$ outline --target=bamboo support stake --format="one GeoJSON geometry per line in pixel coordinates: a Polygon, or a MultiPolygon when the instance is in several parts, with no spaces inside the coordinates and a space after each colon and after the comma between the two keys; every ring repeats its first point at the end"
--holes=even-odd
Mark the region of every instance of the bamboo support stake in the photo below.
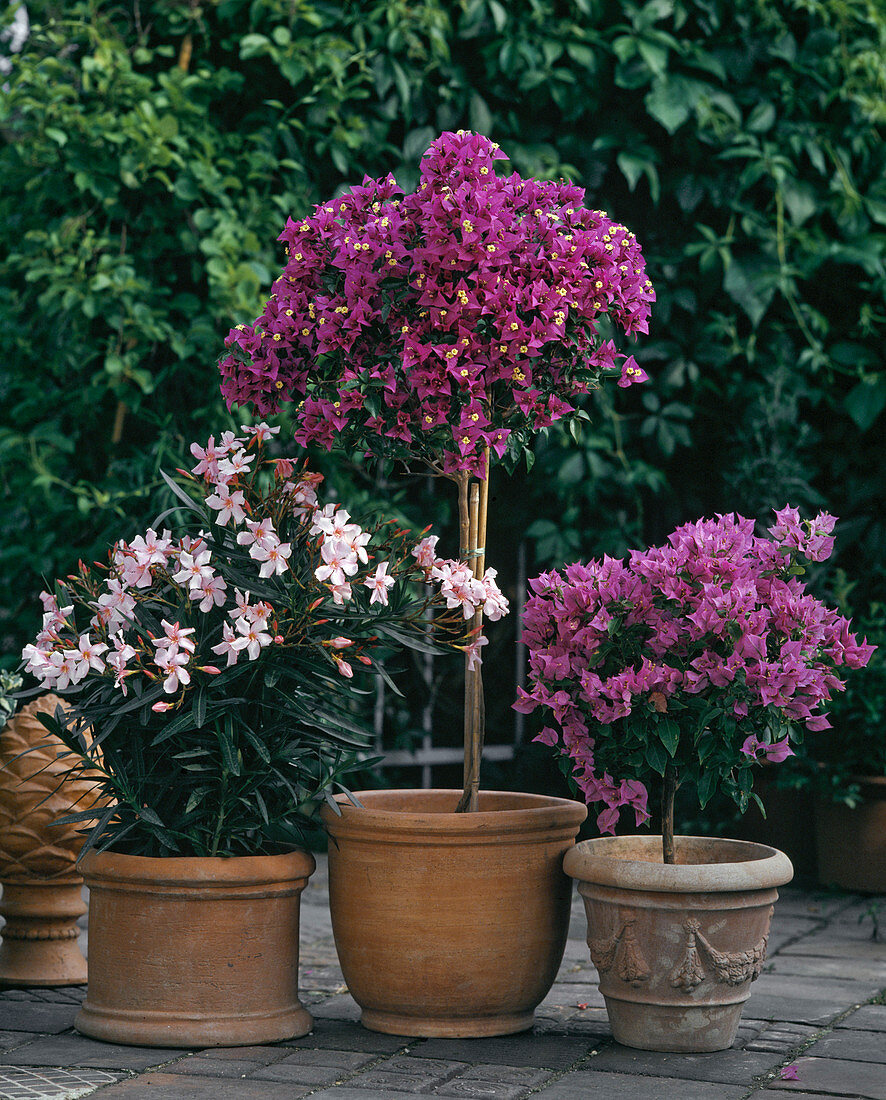
{"type": "MultiPolygon", "coordinates": [[[[465,654],[465,726],[464,749],[464,791],[456,812],[463,810],[474,813],[478,807],[478,732],[477,728],[478,684],[477,670],[470,667],[470,657],[465,654]]],[[[469,561],[475,562],[478,548],[479,490],[478,483],[474,482],[469,485],[469,561]]],[[[478,613],[474,614],[475,624],[478,613]]],[[[474,571],[476,576],[476,565],[474,571]]]]}
{"type": "MultiPolygon", "coordinates": [[[[464,790],[456,811],[476,812],[478,808],[480,765],[485,734],[485,711],[481,668],[478,662],[472,669],[470,658],[466,653],[465,664],[465,733],[464,756],[464,790]]],[[[468,549],[475,577],[481,579],[485,570],[485,549],[488,506],[489,472],[489,454],[487,449],[484,460],[486,477],[479,484],[475,482],[470,485],[468,507],[469,534],[468,549]]],[[[482,633],[482,610],[476,610],[472,625],[472,638],[476,641],[482,633]]]]}

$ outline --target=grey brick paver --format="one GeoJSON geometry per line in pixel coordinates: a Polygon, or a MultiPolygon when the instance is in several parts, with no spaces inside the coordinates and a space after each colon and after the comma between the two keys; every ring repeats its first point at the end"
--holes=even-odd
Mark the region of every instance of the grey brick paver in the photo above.
{"type": "Polygon", "coordinates": [[[74,1004],[50,1003],[39,1001],[31,1002],[23,1000],[2,1000],[0,1004],[0,1029],[7,1031],[23,1031],[44,1034],[59,1034],[72,1028],[74,1019],[79,1006],[74,1004]]]}
{"type": "Polygon", "coordinates": [[[594,1056],[583,1068],[594,1073],[602,1071],[679,1079],[681,1088],[684,1080],[719,1082],[727,1084],[744,1084],[764,1075],[782,1062],[783,1058],[779,1054],[733,1050],[704,1054],[683,1054],[641,1051],[614,1044],[594,1056]]]}
{"type": "Polygon", "coordinates": [[[568,1036],[530,1032],[515,1036],[461,1040],[427,1039],[422,1049],[423,1055],[462,1061],[556,1069],[566,1069],[578,1059],[584,1057],[593,1046],[589,1040],[580,1036],[568,1036]]]}
{"type": "Polygon", "coordinates": [[[816,1058],[828,1057],[878,1063],[884,1067],[883,1074],[886,1078],[886,1037],[882,1032],[859,1030],[840,1029],[834,1031],[818,1040],[803,1052],[807,1055],[816,1058]]]}
{"type": "Polygon", "coordinates": [[[876,982],[852,982],[823,978],[765,974],[753,985],[748,1006],[756,1018],[788,1021],[813,1025],[826,1025],[852,1005],[865,1003],[877,995],[883,986],[876,982]]]}
{"type": "Polygon", "coordinates": [[[584,1070],[570,1073],[532,1095],[533,1100],[591,1100],[597,1098],[608,1100],[662,1100],[669,1097],[675,1100],[744,1100],[747,1092],[746,1087],[717,1083],[681,1080],[677,1084],[671,1078],[635,1076],[608,1072],[593,1072],[584,1070]]]}
{"type": "Polygon", "coordinates": [[[426,1094],[445,1081],[444,1075],[429,1073],[418,1073],[388,1072],[384,1068],[368,1070],[347,1084],[352,1088],[388,1094],[426,1094]]]}
{"type": "Polygon", "coordinates": [[[853,1013],[837,1024],[837,1028],[849,1028],[863,1030],[886,1031],[886,1004],[874,1004],[864,1006],[853,1013]]]}
{"type": "Polygon", "coordinates": [[[303,1065],[288,1063],[277,1063],[263,1067],[256,1067],[249,1075],[249,1080],[258,1080],[289,1083],[315,1087],[332,1084],[349,1075],[348,1071],[344,1071],[331,1067],[303,1065]]]}
{"type": "Polygon", "coordinates": [[[310,1092],[310,1088],[296,1084],[274,1083],[271,1087],[267,1082],[249,1081],[238,1078],[233,1080],[216,1077],[189,1077],[162,1072],[154,1072],[107,1087],[96,1094],[96,1100],[300,1100],[310,1092]]]}
{"type": "Polygon", "coordinates": [[[165,1072],[191,1076],[209,1076],[227,1078],[239,1078],[244,1077],[260,1067],[260,1063],[241,1059],[213,1059],[206,1057],[195,1056],[186,1058],[165,1067],[165,1072]]]}
{"type": "MultiPolygon", "coordinates": [[[[830,1058],[819,1058],[803,1056],[795,1060],[797,1081],[777,1080],[777,1086],[787,1094],[802,1091],[809,1091],[830,1096],[850,1097],[854,1100],[886,1100],[886,1074],[881,1064],[830,1058]]],[[[767,1100],[771,1100],[768,1090],[762,1095],[767,1100]]]]}
{"type": "Polygon", "coordinates": [[[136,1047],[98,1042],[76,1034],[41,1037],[12,1051],[3,1054],[3,1063],[11,1065],[40,1066],[76,1066],[109,1069],[130,1070],[140,1072],[178,1059],[188,1052],[181,1050],[136,1047]]]}

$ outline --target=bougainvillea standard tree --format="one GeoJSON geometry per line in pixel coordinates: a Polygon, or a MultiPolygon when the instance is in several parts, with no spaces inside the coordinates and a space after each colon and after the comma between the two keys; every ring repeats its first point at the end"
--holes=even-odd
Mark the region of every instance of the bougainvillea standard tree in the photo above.
{"type": "MultiPolygon", "coordinates": [[[[616,329],[630,335],[646,332],[653,293],[635,236],[600,212],[584,208],[584,191],[569,183],[496,176],[494,162],[505,157],[497,145],[478,133],[443,133],[424,154],[418,189],[405,195],[392,177],[371,180],[322,205],[302,221],[289,220],[280,238],[287,246],[287,262],[260,317],[251,325],[239,325],[229,334],[220,364],[223,394],[230,405],[252,404],[263,416],[275,412],[283,401],[298,401],[296,441],[361,450],[373,456],[419,462],[458,486],[461,557],[474,563],[474,585],[485,583],[485,531],[490,465],[495,458],[513,471],[536,432],[562,418],[580,416],[575,400],[611,376],[623,387],[646,379],[645,371],[611,339],[616,329]]],[[[475,617],[475,647],[466,655],[466,791],[460,809],[475,806],[483,721],[479,657],[482,623],[475,617]]]]}
{"type": "Polygon", "coordinates": [[[734,799],[743,813],[751,795],[755,761],[782,762],[805,732],[827,729],[826,707],[833,693],[844,689],[836,669],[864,667],[874,649],[851,634],[849,621],[811,595],[799,578],[804,570],[798,559],[821,562],[832,554],[834,518],[824,513],[805,523],[793,507],[778,511],[768,538],[754,535],[754,521],[731,514],[678,527],[663,546],[632,552],[628,559],[576,563],[533,579],[524,615],[524,635],[530,654],[529,692],[521,690],[515,708],[528,712],[540,707],[554,719],[535,739],[559,749],[586,801],[605,804],[596,821],[602,832],[614,832],[622,808],[633,808],[637,825],[648,819],[647,794],[653,780],[661,782],[663,862],[673,862],[674,795],[682,782],[693,786],[702,807],[718,788],[734,799]]]}

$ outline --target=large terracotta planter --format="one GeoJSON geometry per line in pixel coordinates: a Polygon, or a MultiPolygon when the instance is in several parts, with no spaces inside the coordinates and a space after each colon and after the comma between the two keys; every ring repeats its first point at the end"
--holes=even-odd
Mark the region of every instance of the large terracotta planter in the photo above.
{"type": "Polygon", "coordinates": [[[566,854],[564,869],[577,880],[588,916],[588,942],[615,1039],[626,1046],[658,1051],[701,1052],[727,1049],[734,1041],[745,1001],[763,966],[777,887],[789,882],[794,872],[788,857],[774,848],[749,842],[690,837],[675,837],[676,864],[663,864],[659,836],[623,836],[584,841],[566,854]]]}
{"type": "Polygon", "coordinates": [[[249,1045],[300,1037],[310,1030],[314,1021],[298,1000],[298,953],[300,896],[316,863],[309,853],[298,851],[282,855],[228,858],[152,858],[90,850],[80,863],[90,894],[88,992],[74,1026],[85,1035],[110,1042],[161,1047],[199,1047],[249,1045]]]}
{"type": "Polygon", "coordinates": [[[477,1037],[517,1032],[532,1027],[534,1010],[548,992],[556,976],[566,942],[572,885],[562,871],[562,860],[587,812],[585,805],[565,799],[528,794],[481,791],[479,813],[453,813],[461,792],[450,789],[358,792],[361,808],[339,797],[340,815],[325,807],[322,817],[329,833],[329,885],[333,930],[345,981],[362,1011],[362,1022],[368,1029],[408,1036],[477,1037]]]}
{"type": "Polygon", "coordinates": [[[58,759],[65,746],[38,721],[39,713],[52,713],[64,702],[59,696],[44,695],[23,707],[0,731],[0,881],[4,884],[0,912],[5,919],[0,948],[0,984],[11,986],[61,986],[85,983],[87,974],[86,962],[79,948],[77,919],[87,911],[81,895],[83,880],[76,870],[76,861],[85,839],[78,825],[57,826],[56,822],[72,812],[89,808],[95,801],[96,773],[70,771],[72,757],[58,759]]]}
{"type": "Polygon", "coordinates": [[[886,776],[855,776],[852,780],[860,785],[862,798],[854,808],[818,797],[815,803],[815,825],[818,877],[821,884],[872,893],[886,893],[886,776]]]}

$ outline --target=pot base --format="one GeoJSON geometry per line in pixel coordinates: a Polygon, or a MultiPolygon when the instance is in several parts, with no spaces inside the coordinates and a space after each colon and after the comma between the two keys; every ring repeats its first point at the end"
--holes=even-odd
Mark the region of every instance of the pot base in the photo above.
{"type": "Polygon", "coordinates": [[[227,1017],[214,1013],[204,1016],[178,1016],[169,1012],[141,1012],[111,1011],[105,1008],[90,1005],[87,999],[74,1019],[74,1027],[83,1035],[102,1041],[128,1045],[167,1048],[187,1048],[213,1046],[235,1046],[261,1044],[299,1038],[309,1033],[313,1027],[313,1018],[300,1004],[291,1009],[269,1014],[238,1014],[227,1017]]]}
{"type": "Polygon", "coordinates": [[[427,1017],[399,1014],[376,1009],[366,1008],[362,1011],[361,1024],[369,1030],[389,1034],[419,1038],[479,1038],[514,1034],[532,1029],[535,1012],[499,1013],[493,1016],[427,1017]]]}
{"type": "Polygon", "coordinates": [[[87,911],[81,893],[83,881],[78,874],[51,879],[4,880],[0,914],[7,920],[0,933],[0,984],[13,987],[53,987],[85,984],[87,980],[87,965],[78,943],[77,919],[87,911]]]}
{"type": "Polygon", "coordinates": [[[706,1053],[729,1049],[734,1043],[741,1019],[744,1002],[725,1005],[689,1006],[640,1004],[604,995],[614,1039],[622,1045],[637,1049],[676,1053],[706,1053]]]}

